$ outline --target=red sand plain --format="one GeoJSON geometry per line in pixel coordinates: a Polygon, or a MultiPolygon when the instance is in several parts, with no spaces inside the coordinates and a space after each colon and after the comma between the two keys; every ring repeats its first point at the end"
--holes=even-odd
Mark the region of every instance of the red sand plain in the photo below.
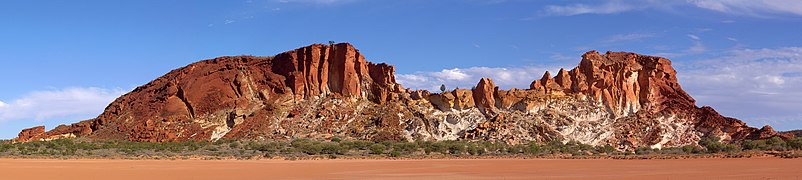
{"type": "Polygon", "coordinates": [[[70,160],[26,159],[0,159],[0,179],[47,179],[60,180],[77,179],[150,180],[155,179],[200,180],[271,179],[452,179],[456,180],[471,179],[533,179],[537,180],[580,179],[614,179],[618,180],[635,179],[663,179],[745,180],[749,179],[798,180],[802,175],[802,159],[758,158],[746,158],[744,159],[688,159],[666,160],[620,160],[598,159],[580,160],[558,159],[438,159],[416,160],[307,160],[297,161],[275,160],[70,160]]]}

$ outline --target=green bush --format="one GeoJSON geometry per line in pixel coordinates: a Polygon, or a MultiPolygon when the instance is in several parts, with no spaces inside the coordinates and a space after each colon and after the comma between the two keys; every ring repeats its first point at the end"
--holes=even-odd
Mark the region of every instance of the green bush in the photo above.
{"type": "Polygon", "coordinates": [[[745,140],[742,144],[743,149],[748,150],[768,150],[770,149],[765,140],[745,140]]]}
{"type": "MultiPolygon", "coordinates": [[[[163,142],[159,143],[149,142],[114,141],[93,141],[86,139],[62,139],[50,141],[41,141],[25,143],[0,144],[0,156],[42,156],[57,157],[80,156],[105,157],[144,157],[167,158],[183,157],[195,155],[219,157],[232,157],[240,159],[255,157],[271,157],[277,155],[296,158],[300,156],[311,155],[333,158],[343,156],[357,156],[366,153],[388,157],[410,156],[420,151],[448,155],[500,156],[515,155],[541,156],[551,154],[569,154],[578,155],[601,154],[616,154],[620,152],[612,145],[592,146],[574,141],[563,143],[557,139],[544,144],[533,142],[525,144],[510,145],[502,142],[480,141],[425,141],[419,140],[414,142],[400,141],[386,141],[378,142],[333,138],[328,140],[322,139],[297,139],[290,141],[269,141],[224,139],[217,142],[201,141],[175,142],[163,142]]],[[[764,140],[748,140],[743,142],[741,146],[719,142],[717,137],[705,137],[698,142],[699,146],[691,145],[679,147],[670,147],[659,149],[652,149],[648,147],[642,147],[634,149],[635,153],[640,155],[655,154],[687,154],[733,152],[737,152],[741,150],[802,150],[802,138],[793,138],[784,140],[778,137],[764,140]]]]}
{"type": "Polygon", "coordinates": [[[704,150],[697,146],[691,145],[681,146],[682,151],[689,154],[696,154],[703,153],[704,151],[704,150]]]}
{"type": "Polygon", "coordinates": [[[736,152],[741,150],[741,148],[736,145],[732,144],[728,144],[722,143],[720,142],[720,138],[716,137],[708,136],[710,137],[706,137],[702,138],[699,142],[699,145],[703,146],[709,153],[730,152],[736,152]]]}
{"type": "Polygon", "coordinates": [[[536,143],[529,143],[527,146],[526,151],[524,151],[528,154],[534,155],[538,155],[540,154],[542,149],[541,146],[536,143]]]}
{"type": "Polygon", "coordinates": [[[378,144],[378,143],[370,146],[370,150],[371,154],[383,154],[386,148],[383,144],[378,144]]]}
{"type": "Polygon", "coordinates": [[[349,149],[344,148],[339,145],[339,143],[333,142],[322,142],[324,143],[320,143],[321,149],[321,153],[326,154],[345,154],[345,152],[349,149]]]}
{"type": "Polygon", "coordinates": [[[471,155],[483,155],[485,152],[484,148],[481,148],[479,144],[475,143],[471,143],[466,147],[466,151],[471,155]]]}
{"type": "Polygon", "coordinates": [[[615,147],[612,146],[608,144],[608,145],[597,146],[595,147],[595,151],[598,153],[606,153],[608,154],[616,152],[616,151],[615,147]]]}
{"type": "Polygon", "coordinates": [[[308,139],[296,139],[291,142],[291,146],[301,152],[304,153],[311,155],[316,155],[321,153],[323,149],[323,147],[316,141],[312,141],[308,139]]]}
{"type": "Polygon", "coordinates": [[[639,147],[635,149],[635,154],[642,155],[646,155],[655,153],[656,150],[651,148],[652,147],[639,147]]]}
{"type": "Polygon", "coordinates": [[[393,143],[393,149],[401,152],[402,153],[408,154],[413,152],[416,151],[417,151],[418,147],[416,143],[404,142],[393,143]]]}
{"type": "Polygon", "coordinates": [[[390,157],[400,157],[401,155],[402,154],[398,151],[393,151],[390,153],[390,157]]]}
{"type": "Polygon", "coordinates": [[[767,140],[766,142],[769,147],[770,150],[781,151],[783,151],[787,149],[787,143],[781,138],[776,136],[767,140]]]}
{"type": "MultiPolygon", "coordinates": [[[[466,151],[466,146],[464,142],[462,141],[445,141],[447,148],[448,153],[455,155],[461,154],[466,151]]],[[[446,153],[445,151],[444,154],[446,153]]]]}
{"type": "Polygon", "coordinates": [[[789,149],[800,150],[802,150],[802,138],[799,137],[795,137],[788,140],[787,141],[787,145],[789,149]]]}

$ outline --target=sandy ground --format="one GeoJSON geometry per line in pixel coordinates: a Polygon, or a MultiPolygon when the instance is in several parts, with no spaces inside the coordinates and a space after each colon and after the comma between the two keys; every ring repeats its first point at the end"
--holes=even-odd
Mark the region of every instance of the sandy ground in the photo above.
{"type": "Polygon", "coordinates": [[[299,161],[269,160],[222,160],[218,161],[206,160],[45,160],[23,159],[0,159],[0,179],[55,179],[59,180],[72,179],[109,179],[122,180],[163,179],[190,180],[273,179],[453,179],[457,180],[470,179],[612,179],[620,180],[629,179],[689,179],[722,180],[759,179],[798,180],[802,175],[802,159],[752,158],[748,159],[693,159],[671,160],[610,160],[512,159],[446,160],[321,160],[299,161]]]}

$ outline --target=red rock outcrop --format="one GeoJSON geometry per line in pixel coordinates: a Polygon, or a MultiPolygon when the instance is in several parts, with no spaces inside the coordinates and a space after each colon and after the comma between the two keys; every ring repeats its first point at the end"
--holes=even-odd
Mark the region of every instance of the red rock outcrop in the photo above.
{"type": "Polygon", "coordinates": [[[583,55],[579,66],[569,71],[562,70],[552,79],[548,71],[540,80],[534,81],[530,87],[534,90],[549,92],[553,90],[586,97],[607,107],[609,111],[617,116],[625,116],[641,112],[650,115],[662,113],[692,116],[697,129],[703,133],[707,134],[711,133],[717,136],[729,136],[734,142],[748,138],[763,138],[778,135],[771,127],[759,130],[748,126],[739,120],[722,116],[710,107],[696,107],[694,99],[681,88],[676,77],[676,71],[672,68],[671,61],[660,57],[648,56],[625,52],[608,52],[603,55],[595,51],[590,51],[583,55]]]}
{"type": "Polygon", "coordinates": [[[482,78],[476,86],[473,92],[473,96],[476,106],[479,110],[484,112],[488,111],[492,112],[495,107],[495,103],[494,92],[496,91],[496,87],[492,79],[488,78],[482,78]]]}
{"type": "Polygon", "coordinates": [[[43,126],[37,126],[30,128],[24,129],[19,133],[17,139],[16,137],[16,141],[26,142],[28,141],[37,140],[43,137],[45,133],[45,127],[43,126]]]}
{"type": "Polygon", "coordinates": [[[577,67],[569,71],[562,69],[553,77],[549,71],[530,84],[530,89],[500,90],[490,78],[482,78],[473,90],[462,89],[436,94],[423,90],[407,90],[395,81],[393,65],[369,63],[361,53],[350,44],[342,43],[334,45],[315,44],[269,57],[242,56],[224,57],[201,61],[172,71],[115,100],[96,118],[58,127],[45,133],[43,126],[23,130],[16,140],[21,142],[43,139],[82,137],[104,139],[160,142],[165,141],[214,140],[226,138],[290,139],[340,136],[361,139],[384,140],[416,139],[433,140],[475,139],[496,140],[514,144],[529,141],[573,140],[592,145],[610,144],[625,150],[642,146],[660,147],[693,144],[702,136],[719,136],[731,142],[779,136],[771,127],[753,128],[739,120],[722,116],[710,107],[697,107],[694,100],[679,85],[669,59],[624,52],[608,52],[603,54],[593,51],[585,53],[577,67]]]}
{"type": "MultiPolygon", "coordinates": [[[[71,134],[102,139],[119,139],[154,142],[195,139],[206,140],[213,136],[223,136],[246,118],[266,118],[261,111],[267,107],[282,103],[327,96],[363,98],[380,104],[398,98],[397,94],[404,91],[395,81],[394,67],[383,63],[377,64],[366,61],[361,53],[350,44],[342,43],[331,46],[317,44],[282,53],[272,57],[237,56],[233,57],[222,57],[195,63],[175,70],[119,98],[109,105],[103,113],[95,119],[67,126],[60,126],[47,135],[64,134],[71,134]]],[[[28,130],[23,132],[18,140],[27,140],[43,131],[34,131],[28,130]]]]}
{"type": "Polygon", "coordinates": [[[687,109],[695,106],[695,100],[682,90],[676,78],[676,72],[671,65],[671,61],[664,58],[624,52],[608,52],[602,55],[595,51],[590,51],[583,55],[579,66],[569,71],[561,69],[557,76],[552,80],[547,71],[541,80],[533,82],[532,89],[541,88],[548,90],[561,90],[569,94],[577,94],[584,95],[610,108],[618,115],[624,115],[634,113],[643,108],[653,113],[659,112],[667,108],[687,109]]]}

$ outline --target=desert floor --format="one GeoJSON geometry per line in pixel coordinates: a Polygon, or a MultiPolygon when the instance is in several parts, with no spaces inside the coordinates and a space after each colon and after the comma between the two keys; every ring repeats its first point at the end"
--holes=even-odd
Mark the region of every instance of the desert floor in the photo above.
{"type": "Polygon", "coordinates": [[[60,180],[73,179],[113,179],[117,180],[172,179],[202,180],[207,179],[221,180],[240,179],[460,179],[617,179],[687,179],[724,180],[757,179],[798,180],[802,175],[802,159],[756,158],[747,159],[690,159],[668,160],[610,160],[602,159],[580,160],[554,159],[477,159],[429,160],[310,160],[296,161],[274,160],[52,160],[30,159],[0,159],[0,179],[56,179],[60,180]]]}

